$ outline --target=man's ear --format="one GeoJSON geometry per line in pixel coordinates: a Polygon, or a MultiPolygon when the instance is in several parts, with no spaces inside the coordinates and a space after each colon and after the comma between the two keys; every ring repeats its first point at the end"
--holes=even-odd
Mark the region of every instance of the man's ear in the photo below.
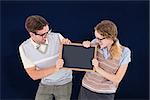
{"type": "Polygon", "coordinates": [[[29,35],[32,37],[34,34],[31,32],[29,32],[29,35]]]}

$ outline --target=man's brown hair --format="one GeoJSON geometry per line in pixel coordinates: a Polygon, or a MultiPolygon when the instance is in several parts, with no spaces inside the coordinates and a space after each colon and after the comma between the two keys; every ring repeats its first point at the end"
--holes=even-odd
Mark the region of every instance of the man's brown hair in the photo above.
{"type": "Polygon", "coordinates": [[[43,27],[49,24],[44,18],[38,15],[33,15],[31,16],[30,16],[26,19],[25,23],[25,27],[28,32],[37,32],[35,31],[39,30],[43,29],[43,27]]]}

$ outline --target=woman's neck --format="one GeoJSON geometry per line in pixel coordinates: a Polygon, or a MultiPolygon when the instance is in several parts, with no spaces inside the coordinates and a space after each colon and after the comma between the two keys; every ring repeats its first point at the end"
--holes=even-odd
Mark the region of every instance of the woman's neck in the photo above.
{"type": "Polygon", "coordinates": [[[113,39],[107,47],[107,49],[109,52],[114,42],[113,39]]]}

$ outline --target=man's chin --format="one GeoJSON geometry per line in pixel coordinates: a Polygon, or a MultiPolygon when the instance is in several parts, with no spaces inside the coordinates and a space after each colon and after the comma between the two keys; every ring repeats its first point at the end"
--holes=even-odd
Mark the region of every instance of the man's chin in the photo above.
{"type": "Polygon", "coordinates": [[[40,44],[45,44],[46,41],[41,41],[40,44]]]}

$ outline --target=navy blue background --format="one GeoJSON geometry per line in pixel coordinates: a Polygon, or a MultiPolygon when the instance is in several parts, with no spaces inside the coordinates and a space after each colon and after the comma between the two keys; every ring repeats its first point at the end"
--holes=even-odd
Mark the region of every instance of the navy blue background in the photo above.
{"type": "MultiPolygon", "coordinates": [[[[53,2],[31,1],[33,2],[25,1],[20,2],[18,1],[9,2],[1,2],[1,98],[6,99],[13,99],[20,98],[19,100],[28,98],[33,99],[36,92],[39,81],[32,81],[26,73],[19,57],[18,48],[21,43],[29,37],[27,32],[24,27],[24,23],[26,18],[30,15],[37,14],[42,16],[46,19],[51,23],[53,27],[53,31],[57,32],[61,32],[63,36],[68,38],[74,42],[81,42],[84,40],[91,40],[94,38],[94,34],[92,34],[94,30],[94,26],[99,22],[104,19],[109,19],[113,21],[117,24],[119,32],[119,36],[120,42],[131,49],[132,53],[132,61],[129,65],[127,72],[118,89],[117,93],[116,98],[135,98],[148,99],[149,81],[149,68],[148,64],[149,58],[148,54],[149,50],[148,46],[149,36],[149,2],[136,1],[132,2],[130,1],[122,2],[116,1],[110,2],[95,1],[71,2],[67,1],[57,2],[53,2]]],[[[74,71],[73,78],[73,84],[72,99],[76,99],[79,91],[79,88],[81,84],[81,80],[84,73],[74,71]]]]}

